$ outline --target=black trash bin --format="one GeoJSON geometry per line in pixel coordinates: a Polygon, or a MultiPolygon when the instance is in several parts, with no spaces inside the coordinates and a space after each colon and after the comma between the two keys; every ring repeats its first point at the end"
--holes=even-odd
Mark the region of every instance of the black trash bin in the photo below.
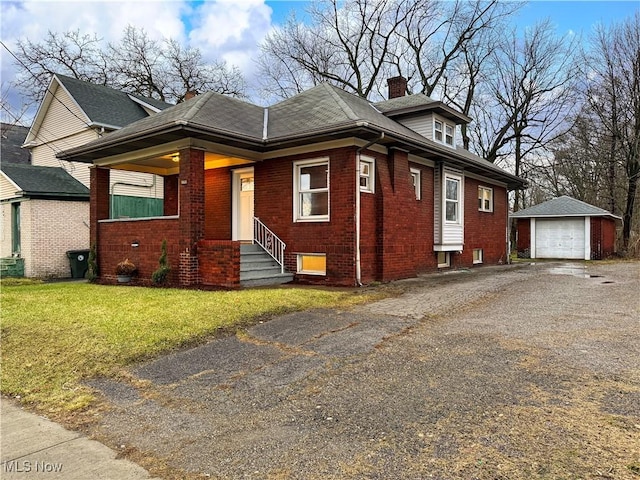
{"type": "Polygon", "coordinates": [[[88,264],[89,250],[71,250],[66,252],[67,257],[69,258],[70,264],[71,274],[72,278],[84,278],[86,274],[88,268],[88,264]]]}

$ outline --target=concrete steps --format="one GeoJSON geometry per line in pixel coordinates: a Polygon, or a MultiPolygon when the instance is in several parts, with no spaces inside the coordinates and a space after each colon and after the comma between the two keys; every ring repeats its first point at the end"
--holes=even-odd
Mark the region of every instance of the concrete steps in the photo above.
{"type": "Polygon", "coordinates": [[[241,286],[246,287],[275,285],[287,283],[293,280],[293,275],[287,272],[281,274],[281,266],[257,244],[242,244],[241,249],[240,274],[240,282],[241,286]]]}
{"type": "Polygon", "coordinates": [[[0,258],[0,277],[24,277],[24,258],[9,257],[0,258]]]}

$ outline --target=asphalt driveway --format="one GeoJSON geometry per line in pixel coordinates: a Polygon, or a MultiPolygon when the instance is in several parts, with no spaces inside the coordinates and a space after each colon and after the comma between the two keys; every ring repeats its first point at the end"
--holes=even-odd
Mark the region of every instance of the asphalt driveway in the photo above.
{"type": "Polygon", "coordinates": [[[346,311],[315,311],[287,315],[253,326],[240,335],[218,339],[200,347],[172,354],[135,368],[121,381],[100,379],[93,382],[109,406],[92,432],[93,436],[144,466],[154,475],[165,478],[276,479],[556,479],[640,479],[640,263],[619,262],[587,265],[552,263],[484,268],[399,282],[405,294],[346,311]]]}

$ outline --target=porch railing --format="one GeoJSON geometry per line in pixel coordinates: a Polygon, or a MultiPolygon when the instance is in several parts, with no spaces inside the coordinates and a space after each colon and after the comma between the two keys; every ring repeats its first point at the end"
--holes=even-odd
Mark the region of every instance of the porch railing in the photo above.
{"type": "Polygon", "coordinates": [[[254,242],[262,247],[281,267],[281,273],[284,273],[284,253],[286,244],[262,222],[256,217],[254,217],[254,242]]]}

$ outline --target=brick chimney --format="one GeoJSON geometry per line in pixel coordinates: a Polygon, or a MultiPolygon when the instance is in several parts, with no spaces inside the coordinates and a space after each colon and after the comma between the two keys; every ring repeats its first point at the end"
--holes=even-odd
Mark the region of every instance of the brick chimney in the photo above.
{"type": "Polygon", "coordinates": [[[182,101],[186,101],[191,99],[197,96],[197,92],[193,90],[188,90],[185,94],[184,96],[184,100],[182,101]]]}
{"type": "Polygon", "coordinates": [[[402,76],[396,76],[387,80],[388,86],[388,98],[390,99],[405,96],[407,89],[407,80],[402,76]]]}

